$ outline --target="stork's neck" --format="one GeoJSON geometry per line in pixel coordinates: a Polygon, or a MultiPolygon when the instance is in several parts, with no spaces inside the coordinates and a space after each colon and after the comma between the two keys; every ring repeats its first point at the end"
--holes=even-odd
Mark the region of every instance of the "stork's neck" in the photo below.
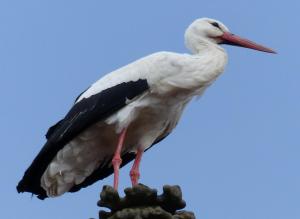
{"type": "Polygon", "coordinates": [[[197,41],[192,42],[190,41],[186,41],[187,46],[191,51],[194,54],[190,56],[197,62],[190,61],[194,63],[189,66],[194,66],[195,70],[193,75],[194,81],[205,86],[210,84],[223,72],[227,62],[227,55],[225,50],[220,46],[214,42],[199,37],[197,41]]]}
{"type": "Polygon", "coordinates": [[[201,53],[215,50],[219,50],[223,52],[225,52],[224,48],[223,48],[214,42],[209,41],[211,40],[206,39],[203,37],[186,37],[185,39],[185,43],[186,47],[190,50],[192,54],[201,54],[201,53]]]}

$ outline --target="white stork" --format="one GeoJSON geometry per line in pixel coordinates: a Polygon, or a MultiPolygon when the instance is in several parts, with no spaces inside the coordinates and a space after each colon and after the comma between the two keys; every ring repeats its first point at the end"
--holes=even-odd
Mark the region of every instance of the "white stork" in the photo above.
{"type": "Polygon", "coordinates": [[[206,88],[214,82],[218,76],[222,73],[227,62],[227,54],[220,44],[227,44],[244,47],[271,53],[276,53],[270,49],[232,34],[224,24],[216,20],[207,18],[202,18],[194,21],[187,29],[185,33],[185,44],[192,54],[181,54],[170,52],[158,52],[145,57],[112,72],[98,80],[79,96],[70,110],[63,119],[49,129],[46,135],[47,141],[25,173],[17,188],[18,192],[31,192],[41,199],[48,197],[60,196],[66,192],[74,192],[114,173],[114,189],[118,188],[119,167],[135,159],[130,174],[132,185],[138,184],[139,172],[139,166],[143,152],[170,134],[178,122],[186,105],[190,102],[193,97],[202,95],[206,88]]]}

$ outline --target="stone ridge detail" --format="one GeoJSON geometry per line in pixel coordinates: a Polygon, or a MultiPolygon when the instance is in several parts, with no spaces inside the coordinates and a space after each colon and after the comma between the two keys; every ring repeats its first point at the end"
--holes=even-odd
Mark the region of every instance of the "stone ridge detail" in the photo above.
{"type": "Polygon", "coordinates": [[[110,212],[100,210],[99,215],[99,219],[195,219],[195,215],[191,212],[185,211],[177,211],[183,209],[186,205],[185,201],[182,198],[182,194],[181,190],[179,186],[171,186],[167,185],[163,186],[163,192],[161,195],[157,195],[157,189],[152,189],[142,184],[138,184],[138,185],[131,188],[127,188],[123,191],[125,192],[125,197],[121,198],[118,193],[113,187],[109,186],[103,186],[103,189],[100,195],[100,199],[97,203],[99,207],[104,207],[110,209],[110,212]]]}

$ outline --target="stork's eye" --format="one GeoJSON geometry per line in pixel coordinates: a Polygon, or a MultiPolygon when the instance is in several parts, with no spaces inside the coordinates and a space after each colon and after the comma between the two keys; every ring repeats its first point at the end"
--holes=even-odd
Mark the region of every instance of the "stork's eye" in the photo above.
{"type": "Polygon", "coordinates": [[[213,25],[213,26],[218,28],[221,29],[218,23],[217,22],[214,22],[210,24],[213,25]]]}

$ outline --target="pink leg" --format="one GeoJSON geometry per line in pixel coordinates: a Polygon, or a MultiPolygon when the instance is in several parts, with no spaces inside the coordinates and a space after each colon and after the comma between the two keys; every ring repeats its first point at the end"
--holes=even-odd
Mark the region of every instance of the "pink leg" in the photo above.
{"type": "Polygon", "coordinates": [[[123,129],[121,133],[119,138],[117,148],[115,152],[114,156],[112,160],[112,162],[114,170],[114,189],[117,190],[118,190],[119,176],[119,169],[122,162],[121,155],[120,155],[121,153],[124,141],[127,129],[123,129]]]}
{"type": "Polygon", "coordinates": [[[139,168],[142,156],[144,151],[142,149],[138,149],[135,160],[130,172],[130,179],[131,177],[132,186],[134,186],[138,184],[138,180],[140,176],[139,168]]]}

